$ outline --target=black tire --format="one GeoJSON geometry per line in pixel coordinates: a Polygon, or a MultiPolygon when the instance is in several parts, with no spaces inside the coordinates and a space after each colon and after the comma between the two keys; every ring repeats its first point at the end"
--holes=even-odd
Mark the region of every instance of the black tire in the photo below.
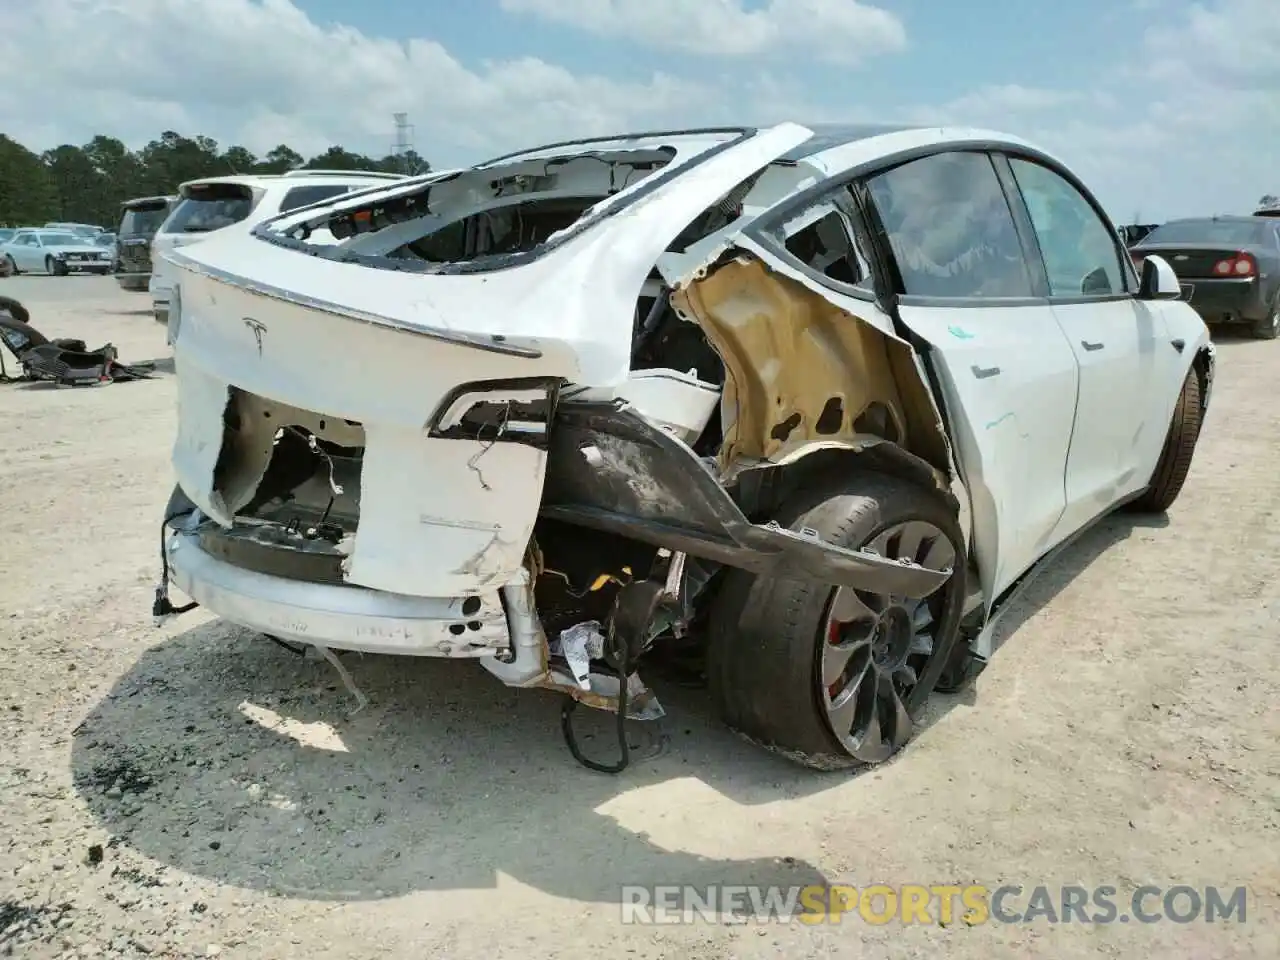
{"type": "Polygon", "coordinates": [[[1272,306],[1269,316],[1253,324],[1251,328],[1251,335],[1257,339],[1272,340],[1280,336],[1280,293],[1278,293],[1275,301],[1272,306]]]}
{"type": "MultiPolygon", "coordinates": [[[[854,767],[889,759],[861,760],[835,732],[828,716],[830,692],[821,674],[828,649],[829,614],[838,592],[828,585],[753,575],[741,570],[727,570],[710,611],[707,676],[711,697],[722,719],[743,737],[805,766],[825,770],[854,767]]],[[[927,601],[936,627],[931,651],[918,670],[917,683],[900,697],[913,726],[956,642],[964,601],[966,570],[963,536],[954,510],[941,493],[899,478],[861,471],[805,493],[784,505],[775,519],[793,529],[814,529],[828,542],[858,549],[907,522],[922,521],[944,536],[954,554],[952,577],[927,601]]],[[[891,755],[909,739],[910,732],[895,745],[887,744],[891,755]]]]}
{"type": "Polygon", "coordinates": [[[26,308],[18,301],[12,298],[0,296],[0,310],[6,313],[15,320],[21,323],[30,325],[30,315],[26,308]]]}
{"type": "Polygon", "coordinates": [[[9,275],[14,276],[18,275],[21,273],[12,257],[13,256],[6,255],[6,260],[8,264],[9,271],[9,275]]]}
{"type": "Polygon", "coordinates": [[[1133,511],[1145,513],[1163,513],[1174,503],[1182,489],[1189,471],[1202,423],[1203,409],[1200,379],[1195,368],[1189,370],[1178,399],[1162,451],[1147,491],[1130,505],[1133,511]]]}
{"type": "Polygon", "coordinates": [[[56,276],[66,276],[69,272],[66,264],[60,263],[50,256],[46,258],[45,264],[47,272],[51,275],[56,276]]]}

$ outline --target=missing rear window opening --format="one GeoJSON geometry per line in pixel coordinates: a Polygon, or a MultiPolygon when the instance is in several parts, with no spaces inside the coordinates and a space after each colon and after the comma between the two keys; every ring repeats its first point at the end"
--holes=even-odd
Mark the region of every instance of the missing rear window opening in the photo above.
{"type": "Polygon", "coordinates": [[[476,169],[403,195],[382,199],[342,213],[329,222],[329,229],[338,240],[357,238],[353,251],[368,255],[436,264],[467,263],[485,258],[511,256],[536,250],[556,235],[574,227],[602,203],[649,178],[670,164],[677,154],[673,147],[610,151],[517,162],[490,169],[476,169]]]}

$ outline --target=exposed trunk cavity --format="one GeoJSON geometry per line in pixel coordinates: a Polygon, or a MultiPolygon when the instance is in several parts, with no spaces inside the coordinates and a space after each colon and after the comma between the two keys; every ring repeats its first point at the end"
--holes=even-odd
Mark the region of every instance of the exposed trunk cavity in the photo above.
{"type": "Polygon", "coordinates": [[[224,438],[214,474],[213,498],[236,521],[229,530],[207,523],[201,537],[202,547],[211,554],[245,568],[302,581],[340,583],[345,579],[345,559],[350,555],[359,520],[361,474],[365,437],[360,424],[307,411],[232,388],[224,416],[224,438]]]}

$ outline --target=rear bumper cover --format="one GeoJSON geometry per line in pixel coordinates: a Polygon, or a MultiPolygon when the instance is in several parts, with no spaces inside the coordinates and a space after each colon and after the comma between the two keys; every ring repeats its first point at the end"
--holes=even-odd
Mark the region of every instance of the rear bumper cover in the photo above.
{"type": "Polygon", "coordinates": [[[173,583],[207,610],[242,626],[298,643],[383,654],[464,658],[491,656],[510,648],[510,635],[503,605],[497,591],[474,598],[432,598],[397,595],[346,585],[309,583],[247,570],[217,559],[202,549],[194,534],[172,529],[166,531],[166,551],[173,583]]]}
{"type": "Polygon", "coordinates": [[[1265,319],[1269,313],[1269,306],[1264,297],[1261,285],[1257,280],[1213,279],[1186,280],[1185,283],[1194,288],[1189,299],[1190,304],[1207,323],[1236,321],[1253,322],[1265,319]]]}

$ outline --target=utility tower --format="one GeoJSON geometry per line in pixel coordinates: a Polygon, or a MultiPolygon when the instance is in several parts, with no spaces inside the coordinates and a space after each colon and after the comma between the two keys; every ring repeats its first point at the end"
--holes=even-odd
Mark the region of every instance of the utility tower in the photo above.
{"type": "Polygon", "coordinates": [[[402,172],[409,173],[414,172],[409,169],[409,157],[413,150],[413,136],[414,128],[408,121],[408,115],[404,112],[394,113],[395,129],[395,140],[392,153],[398,158],[401,165],[402,172]]]}

